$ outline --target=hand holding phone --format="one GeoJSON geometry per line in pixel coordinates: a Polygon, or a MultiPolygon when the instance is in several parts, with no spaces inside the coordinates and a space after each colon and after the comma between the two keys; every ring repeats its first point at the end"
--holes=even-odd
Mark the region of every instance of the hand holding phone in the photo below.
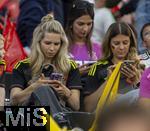
{"type": "Polygon", "coordinates": [[[131,60],[125,60],[122,65],[121,68],[121,73],[126,77],[128,78],[126,79],[130,79],[134,80],[135,77],[136,79],[137,73],[137,68],[135,66],[135,61],[131,60]]]}
{"type": "Polygon", "coordinates": [[[121,68],[124,68],[125,66],[131,69],[132,67],[130,66],[135,64],[135,61],[133,60],[125,60],[122,65],[121,68]]]}

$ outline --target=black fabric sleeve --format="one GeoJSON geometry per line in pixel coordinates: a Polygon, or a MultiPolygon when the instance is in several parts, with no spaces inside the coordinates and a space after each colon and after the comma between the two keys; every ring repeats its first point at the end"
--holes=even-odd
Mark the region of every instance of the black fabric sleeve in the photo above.
{"type": "Polygon", "coordinates": [[[81,79],[80,75],[79,70],[80,69],[76,68],[71,67],[71,69],[69,73],[66,85],[69,89],[80,89],[78,90],[82,89],[81,79]]]}
{"type": "Polygon", "coordinates": [[[92,93],[98,89],[100,85],[100,82],[98,74],[98,70],[96,68],[96,71],[94,75],[92,76],[93,75],[88,75],[87,79],[86,80],[84,90],[83,89],[84,95],[88,95],[92,93]]]}
{"type": "Polygon", "coordinates": [[[26,80],[25,82],[23,71],[22,72],[21,68],[16,68],[18,69],[14,69],[12,75],[11,89],[15,87],[21,87],[19,88],[24,89],[26,84],[26,80]]]}

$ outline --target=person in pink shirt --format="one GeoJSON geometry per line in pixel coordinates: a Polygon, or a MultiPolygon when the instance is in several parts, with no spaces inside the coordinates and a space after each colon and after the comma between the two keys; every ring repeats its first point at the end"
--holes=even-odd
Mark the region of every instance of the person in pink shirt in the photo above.
{"type": "Polygon", "coordinates": [[[85,74],[89,71],[91,63],[96,62],[101,56],[101,48],[99,44],[97,43],[92,43],[91,40],[91,36],[93,27],[94,13],[94,5],[86,1],[75,1],[72,6],[70,10],[70,14],[68,18],[68,21],[66,29],[66,33],[69,40],[69,50],[71,58],[73,58],[79,65],[79,69],[81,74],[85,74]]]}
{"type": "Polygon", "coordinates": [[[150,67],[147,69],[146,69],[142,75],[140,83],[140,94],[139,103],[143,106],[147,108],[148,107],[149,109],[150,105],[150,67]]]}

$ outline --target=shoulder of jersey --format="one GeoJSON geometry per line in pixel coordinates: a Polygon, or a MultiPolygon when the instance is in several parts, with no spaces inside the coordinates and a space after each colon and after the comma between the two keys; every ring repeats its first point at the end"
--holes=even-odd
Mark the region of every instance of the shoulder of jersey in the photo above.
{"type": "Polygon", "coordinates": [[[74,69],[78,68],[78,66],[76,62],[74,60],[70,59],[69,58],[69,63],[70,63],[72,68],[74,69]]]}
{"type": "Polygon", "coordinates": [[[94,76],[95,72],[96,72],[97,66],[101,65],[105,65],[108,64],[108,61],[106,60],[102,61],[99,61],[92,65],[92,66],[88,74],[90,76],[94,76]]]}
{"type": "Polygon", "coordinates": [[[22,60],[18,62],[17,62],[14,68],[17,69],[20,65],[25,64],[29,64],[30,62],[29,58],[27,58],[22,60]]]}
{"type": "Polygon", "coordinates": [[[6,65],[6,64],[5,60],[0,60],[0,64],[6,65]]]}

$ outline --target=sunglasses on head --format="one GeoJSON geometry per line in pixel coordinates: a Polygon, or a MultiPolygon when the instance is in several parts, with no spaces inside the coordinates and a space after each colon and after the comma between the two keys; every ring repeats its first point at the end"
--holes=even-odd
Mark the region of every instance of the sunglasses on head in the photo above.
{"type": "Polygon", "coordinates": [[[94,8],[94,4],[90,3],[86,1],[79,1],[81,2],[77,1],[74,3],[73,4],[72,8],[75,9],[83,9],[90,8],[94,8]]]}

